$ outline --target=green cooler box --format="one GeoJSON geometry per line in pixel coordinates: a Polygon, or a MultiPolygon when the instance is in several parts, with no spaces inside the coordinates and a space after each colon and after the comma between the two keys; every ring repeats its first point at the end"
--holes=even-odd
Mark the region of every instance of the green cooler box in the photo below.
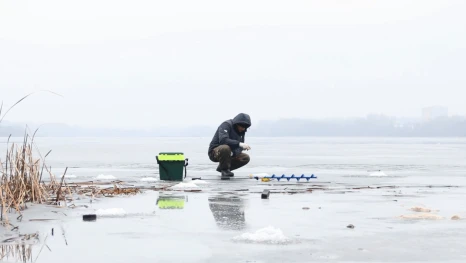
{"type": "Polygon", "coordinates": [[[156,157],[159,168],[160,180],[171,181],[183,181],[183,167],[185,172],[184,178],[186,178],[186,166],[188,166],[188,158],[184,159],[184,154],[179,152],[162,152],[156,157]]]}

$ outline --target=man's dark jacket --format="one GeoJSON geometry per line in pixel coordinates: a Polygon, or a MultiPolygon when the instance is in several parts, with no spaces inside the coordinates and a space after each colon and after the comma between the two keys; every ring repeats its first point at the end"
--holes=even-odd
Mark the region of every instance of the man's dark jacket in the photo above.
{"type": "Polygon", "coordinates": [[[222,123],[218,128],[213,137],[209,147],[208,152],[209,153],[215,148],[221,145],[226,145],[230,146],[234,156],[235,156],[241,153],[243,149],[238,144],[245,141],[245,134],[247,130],[251,125],[251,120],[249,115],[244,113],[240,113],[233,119],[228,120],[222,123]],[[246,128],[246,129],[243,133],[239,133],[235,128],[235,124],[240,124],[246,128]]]}

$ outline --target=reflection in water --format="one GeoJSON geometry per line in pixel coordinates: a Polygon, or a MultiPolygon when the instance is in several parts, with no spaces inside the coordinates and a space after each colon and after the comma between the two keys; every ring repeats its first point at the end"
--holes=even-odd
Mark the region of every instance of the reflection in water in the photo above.
{"type": "Polygon", "coordinates": [[[185,196],[167,195],[161,195],[157,200],[156,205],[161,209],[183,209],[185,204],[185,200],[186,200],[185,196]]]}
{"type": "Polygon", "coordinates": [[[15,244],[13,245],[0,245],[0,261],[4,261],[5,259],[9,261],[10,258],[14,258],[14,262],[32,262],[32,249],[33,245],[27,244],[15,244]]]}
{"type": "Polygon", "coordinates": [[[0,244],[0,261],[9,260],[7,259],[14,258],[16,262],[25,262],[32,261],[32,251],[33,247],[38,241],[38,233],[30,234],[22,235],[10,238],[3,240],[0,244]]]}
{"type": "Polygon", "coordinates": [[[209,198],[209,206],[212,213],[217,224],[220,228],[232,230],[240,230],[245,228],[244,200],[237,196],[225,197],[227,196],[213,196],[209,198]]]}

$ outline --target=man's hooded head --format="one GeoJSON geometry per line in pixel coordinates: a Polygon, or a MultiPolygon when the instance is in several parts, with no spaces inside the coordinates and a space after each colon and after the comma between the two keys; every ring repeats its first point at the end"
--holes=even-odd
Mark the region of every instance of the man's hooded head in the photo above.
{"type": "Polygon", "coordinates": [[[239,113],[233,120],[233,125],[237,128],[240,133],[244,132],[248,131],[247,130],[251,125],[251,119],[249,115],[244,113],[239,113]]]}

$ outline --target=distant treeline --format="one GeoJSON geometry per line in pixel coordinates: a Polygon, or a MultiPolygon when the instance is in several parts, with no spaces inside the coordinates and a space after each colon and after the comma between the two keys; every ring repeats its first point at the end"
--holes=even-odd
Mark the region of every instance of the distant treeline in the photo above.
{"type": "MultiPolygon", "coordinates": [[[[352,137],[357,136],[380,137],[466,137],[466,119],[461,117],[449,118],[439,118],[435,120],[426,122],[419,121],[401,122],[393,118],[383,117],[370,117],[350,120],[320,120],[298,119],[285,119],[273,121],[262,121],[258,123],[254,123],[246,136],[265,137],[300,136],[345,136],[352,137]]],[[[42,137],[154,137],[160,136],[175,137],[209,137],[213,136],[217,126],[206,126],[179,128],[161,128],[150,130],[93,129],[88,129],[70,126],[63,124],[54,124],[50,125],[43,125],[35,136],[42,137]]],[[[10,135],[15,137],[24,135],[25,127],[12,125],[6,126],[0,124],[0,137],[6,137],[10,135]]],[[[34,131],[33,126],[30,130],[34,131]]]]}
{"type": "Polygon", "coordinates": [[[441,118],[427,122],[397,123],[395,120],[387,118],[373,119],[365,118],[367,119],[359,119],[342,121],[310,120],[300,120],[292,119],[262,122],[259,127],[250,132],[256,136],[342,136],[399,137],[466,137],[466,120],[463,118],[441,118]]]}

